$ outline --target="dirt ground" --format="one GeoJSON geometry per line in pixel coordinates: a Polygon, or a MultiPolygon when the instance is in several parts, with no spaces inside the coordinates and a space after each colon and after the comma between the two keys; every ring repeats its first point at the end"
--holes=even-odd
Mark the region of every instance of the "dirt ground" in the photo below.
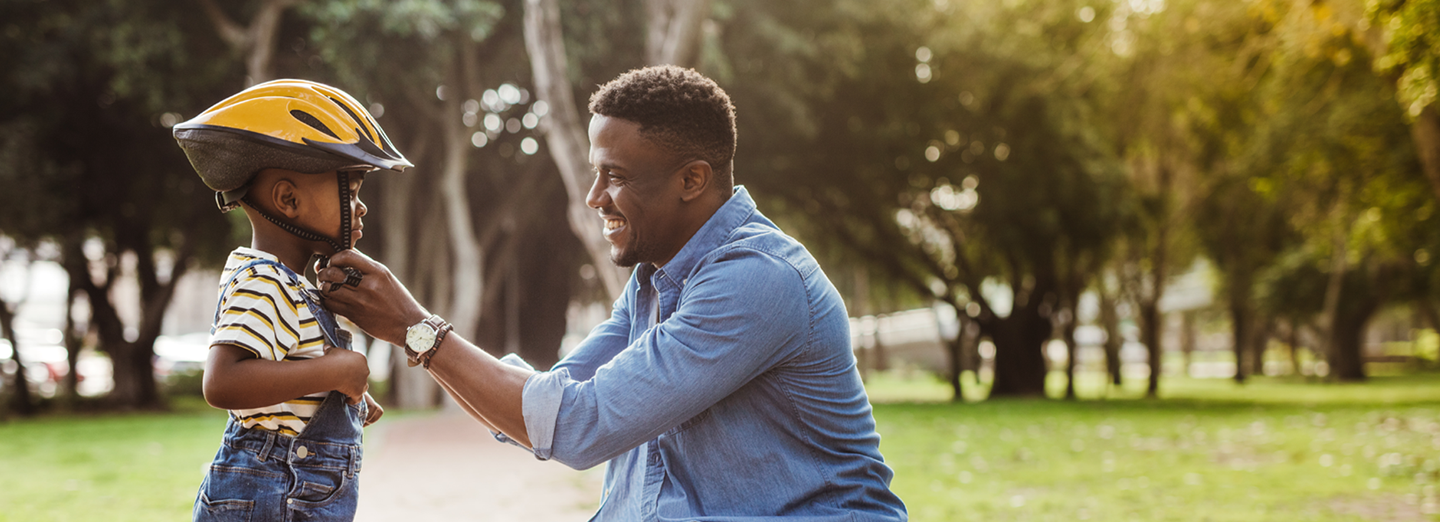
{"type": "Polygon", "coordinates": [[[490,521],[564,522],[588,520],[598,505],[603,479],[603,466],[581,472],[554,462],[541,462],[522,449],[496,442],[479,424],[460,413],[443,412],[385,419],[368,429],[357,522],[437,522],[490,521]]]}

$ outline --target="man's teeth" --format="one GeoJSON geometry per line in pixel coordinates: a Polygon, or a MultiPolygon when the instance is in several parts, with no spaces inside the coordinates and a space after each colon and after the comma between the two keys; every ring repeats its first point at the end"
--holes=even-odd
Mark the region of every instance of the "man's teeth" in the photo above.
{"type": "Polygon", "coordinates": [[[609,219],[605,221],[605,230],[613,230],[619,228],[624,225],[624,221],[616,219],[609,219]]]}

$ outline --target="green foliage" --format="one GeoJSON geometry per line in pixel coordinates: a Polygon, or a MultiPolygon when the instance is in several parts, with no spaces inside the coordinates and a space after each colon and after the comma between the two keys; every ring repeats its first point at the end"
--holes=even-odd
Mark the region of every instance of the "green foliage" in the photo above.
{"type": "Polygon", "coordinates": [[[1380,29],[1387,44],[1375,63],[1376,70],[1398,77],[1399,92],[1410,117],[1416,117],[1424,107],[1435,104],[1440,83],[1440,0],[1368,0],[1366,7],[1366,22],[1380,29]]]}

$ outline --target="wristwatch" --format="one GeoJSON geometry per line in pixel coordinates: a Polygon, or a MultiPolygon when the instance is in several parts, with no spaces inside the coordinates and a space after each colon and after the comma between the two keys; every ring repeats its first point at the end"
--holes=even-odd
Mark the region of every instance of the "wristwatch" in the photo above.
{"type": "Polygon", "coordinates": [[[410,367],[421,366],[428,370],[430,359],[443,340],[446,334],[453,330],[453,326],[436,315],[432,315],[423,321],[408,328],[406,333],[405,346],[407,357],[407,363],[410,367]]]}

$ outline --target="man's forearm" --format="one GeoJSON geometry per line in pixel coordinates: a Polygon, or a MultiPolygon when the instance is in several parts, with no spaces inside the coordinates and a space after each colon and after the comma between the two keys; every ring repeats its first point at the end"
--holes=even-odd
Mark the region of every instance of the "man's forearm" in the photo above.
{"type": "Polygon", "coordinates": [[[483,423],[527,447],[531,446],[523,415],[522,398],[525,383],[533,371],[506,364],[453,333],[446,337],[430,360],[430,372],[462,405],[471,407],[470,413],[483,423]]]}
{"type": "Polygon", "coordinates": [[[490,430],[497,431],[492,424],[476,411],[463,397],[459,395],[442,379],[432,373],[431,374],[437,382],[446,392],[467,414],[490,430]]]}

